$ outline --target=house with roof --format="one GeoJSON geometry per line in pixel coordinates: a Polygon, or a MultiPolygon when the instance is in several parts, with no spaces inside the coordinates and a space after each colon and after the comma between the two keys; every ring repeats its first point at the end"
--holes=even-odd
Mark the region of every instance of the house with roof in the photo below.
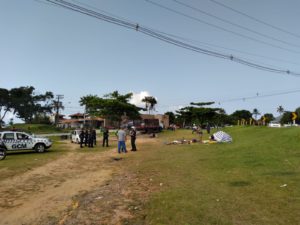
{"type": "Polygon", "coordinates": [[[98,117],[91,116],[87,114],[81,113],[74,113],[76,114],[69,115],[70,119],[66,119],[60,120],[59,121],[57,126],[61,128],[69,128],[76,129],[93,127],[94,128],[99,128],[105,126],[105,119],[98,117]]]}

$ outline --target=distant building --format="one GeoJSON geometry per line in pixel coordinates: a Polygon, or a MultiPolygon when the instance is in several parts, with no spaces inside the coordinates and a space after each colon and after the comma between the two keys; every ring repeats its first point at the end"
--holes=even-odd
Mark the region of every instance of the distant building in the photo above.
{"type": "Polygon", "coordinates": [[[154,115],[148,114],[141,114],[141,117],[143,120],[148,119],[158,119],[159,121],[160,126],[163,128],[168,128],[170,126],[169,121],[169,115],[158,114],[154,115]]]}
{"type": "MultiPolygon", "coordinates": [[[[106,127],[113,128],[117,128],[121,124],[117,121],[112,121],[108,119],[97,117],[90,116],[87,114],[80,113],[76,113],[76,114],[69,115],[70,119],[66,119],[63,117],[59,117],[61,118],[59,121],[57,126],[61,128],[69,128],[76,129],[93,127],[94,128],[106,127]]],[[[168,128],[169,126],[169,117],[168,115],[156,114],[158,115],[141,114],[141,119],[144,120],[148,120],[155,119],[159,121],[159,125],[163,128],[168,128]]],[[[125,117],[122,117],[123,124],[127,124],[127,122],[128,118],[124,116],[125,117]]]]}
{"type": "Polygon", "coordinates": [[[85,128],[91,128],[89,127],[98,128],[103,127],[105,122],[105,119],[98,117],[93,117],[86,114],[81,113],[77,113],[75,114],[69,115],[70,119],[65,119],[59,120],[59,122],[57,126],[61,128],[70,128],[74,129],[85,128]]]}

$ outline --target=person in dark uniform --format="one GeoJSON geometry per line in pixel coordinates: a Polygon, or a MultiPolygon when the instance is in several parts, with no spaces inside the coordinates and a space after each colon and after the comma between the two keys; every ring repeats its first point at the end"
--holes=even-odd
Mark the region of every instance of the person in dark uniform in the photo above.
{"type": "Polygon", "coordinates": [[[80,147],[83,148],[84,139],[85,137],[85,133],[83,129],[82,128],[80,135],[79,134],[80,142],[80,147]]]}
{"type": "Polygon", "coordinates": [[[106,147],[109,147],[108,142],[109,135],[109,131],[107,127],[105,127],[103,133],[103,145],[102,145],[104,148],[106,142],[106,147]]]}
{"type": "Polygon", "coordinates": [[[88,129],[86,129],[85,134],[85,146],[88,146],[89,138],[89,133],[88,129]]]}
{"type": "Polygon", "coordinates": [[[88,146],[89,148],[93,148],[94,140],[93,134],[93,130],[91,129],[89,130],[88,141],[88,146]]]}
{"type": "Polygon", "coordinates": [[[207,123],[206,130],[207,130],[207,134],[210,134],[210,130],[211,128],[209,123],[207,123]]]}
{"type": "Polygon", "coordinates": [[[92,133],[93,144],[96,146],[96,130],[94,129],[93,128],[92,133]]]}
{"type": "Polygon", "coordinates": [[[132,148],[131,151],[137,151],[135,142],[136,140],[136,131],[135,127],[132,127],[130,133],[131,140],[131,144],[132,148]]]}

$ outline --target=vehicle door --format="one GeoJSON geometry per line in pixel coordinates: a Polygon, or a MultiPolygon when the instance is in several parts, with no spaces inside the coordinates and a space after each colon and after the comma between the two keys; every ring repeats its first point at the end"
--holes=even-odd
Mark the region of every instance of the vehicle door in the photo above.
{"type": "Polygon", "coordinates": [[[24,133],[18,132],[16,134],[16,141],[14,147],[17,149],[32,149],[33,147],[33,141],[31,137],[31,136],[28,135],[24,133]]]}
{"type": "Polygon", "coordinates": [[[71,135],[72,141],[72,142],[76,142],[76,131],[74,131],[76,130],[72,131],[71,135]]]}
{"type": "Polygon", "coordinates": [[[3,142],[5,145],[8,151],[9,150],[16,150],[13,147],[15,143],[15,133],[13,132],[7,132],[3,134],[2,138],[3,142]]]}

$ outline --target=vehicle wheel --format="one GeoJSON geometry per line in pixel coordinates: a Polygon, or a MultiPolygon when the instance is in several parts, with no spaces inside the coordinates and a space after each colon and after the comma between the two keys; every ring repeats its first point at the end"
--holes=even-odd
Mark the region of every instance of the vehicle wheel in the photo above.
{"type": "Polygon", "coordinates": [[[80,143],[79,139],[76,139],[76,143],[79,144],[80,143]]]}
{"type": "Polygon", "coordinates": [[[36,152],[41,153],[45,152],[45,145],[40,143],[38,144],[36,144],[35,149],[36,152]]]}
{"type": "Polygon", "coordinates": [[[6,150],[4,149],[0,149],[0,160],[4,160],[6,156],[6,150]]]}

